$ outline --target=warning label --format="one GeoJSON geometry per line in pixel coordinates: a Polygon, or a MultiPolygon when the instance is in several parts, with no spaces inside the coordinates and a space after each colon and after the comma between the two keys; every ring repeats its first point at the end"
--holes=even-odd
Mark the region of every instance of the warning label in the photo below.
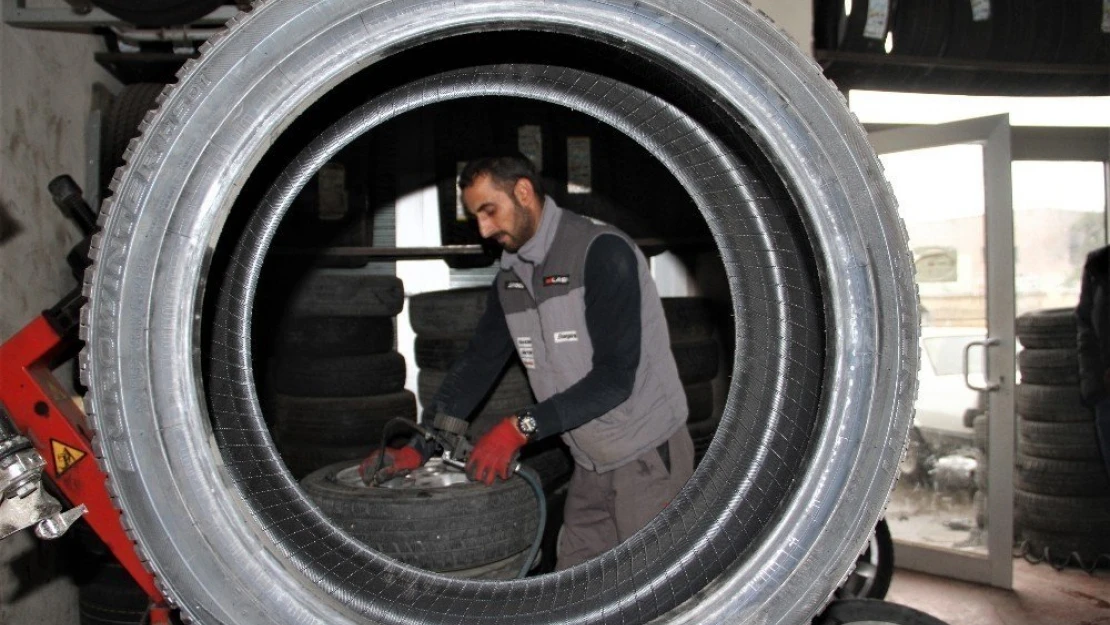
{"type": "Polygon", "coordinates": [[[56,476],[60,477],[85,457],[87,453],[77,448],[67,445],[56,440],[51,440],[52,453],[53,453],[56,476]]]}

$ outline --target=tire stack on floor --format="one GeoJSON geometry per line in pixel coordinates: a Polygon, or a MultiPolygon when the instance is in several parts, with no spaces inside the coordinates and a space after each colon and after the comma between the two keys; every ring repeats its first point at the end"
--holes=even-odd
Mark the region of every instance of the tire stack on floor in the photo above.
{"type": "Polygon", "coordinates": [[[721,348],[714,335],[715,327],[712,302],[706,298],[692,297],[670,297],[662,299],[672,348],[686,396],[689,412],[687,424],[695,446],[695,462],[700,462],[712,439],[720,418],[721,408],[716,406],[713,382],[720,369],[721,348]]]}
{"type": "Polygon", "coordinates": [[[1110,485],[1103,466],[1095,432],[1093,411],[1083,406],[1079,398],[1075,323],[1072,309],[1052,309],[1028,313],[1017,318],[1017,334],[1024,348],[1017,358],[1023,382],[1017,387],[1016,402],[1018,416],[1015,494],[1015,532],[1015,538],[1024,541],[1028,553],[1037,558],[1046,558],[1057,564],[1073,563],[1086,567],[1095,566],[1103,555],[1110,554],[1110,485]]]}
{"type": "Polygon", "coordinates": [[[262,401],[271,417],[274,439],[290,472],[298,479],[321,467],[342,461],[359,460],[381,444],[383,426],[395,416],[415,421],[416,405],[414,394],[404,389],[405,360],[395,349],[394,318],[402,308],[404,296],[401,281],[396,277],[327,270],[309,270],[276,298],[283,302],[266,351],[270,352],[266,376],[269,391],[262,401]]]}

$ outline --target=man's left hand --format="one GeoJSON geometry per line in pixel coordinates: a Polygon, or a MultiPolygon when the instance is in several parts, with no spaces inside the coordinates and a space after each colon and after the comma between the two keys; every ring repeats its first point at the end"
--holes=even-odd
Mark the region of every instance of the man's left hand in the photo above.
{"type": "Polygon", "coordinates": [[[517,427],[517,417],[513,415],[505,418],[478,440],[466,465],[467,474],[471,479],[492,485],[496,477],[506,481],[512,474],[511,464],[518,450],[527,443],[528,439],[517,427]]]}

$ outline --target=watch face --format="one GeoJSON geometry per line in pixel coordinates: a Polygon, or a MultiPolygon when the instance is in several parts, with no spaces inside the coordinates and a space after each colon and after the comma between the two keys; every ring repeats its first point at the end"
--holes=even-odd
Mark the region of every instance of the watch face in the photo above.
{"type": "Polygon", "coordinates": [[[518,417],[518,425],[523,434],[531,436],[536,430],[536,422],[533,416],[527,413],[518,417]]]}

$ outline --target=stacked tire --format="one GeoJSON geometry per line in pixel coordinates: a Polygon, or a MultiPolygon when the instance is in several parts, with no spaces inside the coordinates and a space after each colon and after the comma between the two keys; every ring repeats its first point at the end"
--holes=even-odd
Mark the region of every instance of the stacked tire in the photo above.
{"type": "Polygon", "coordinates": [[[1017,388],[1018,436],[1015,490],[1015,537],[1023,541],[1029,553],[1038,558],[1046,558],[1058,564],[1073,563],[1092,567],[1105,554],[1110,554],[1110,486],[1102,462],[1095,431],[1093,411],[1083,406],[1079,398],[1075,323],[1072,308],[1031,312],[1017,318],[1017,333],[1023,347],[1018,359],[1022,382],[1017,388]]]}
{"type": "MultiPolygon", "coordinates": [[[[464,351],[473,336],[485,308],[489,292],[488,286],[422,293],[414,296],[410,299],[410,320],[415,333],[415,357],[418,368],[418,393],[422,406],[427,407],[453,364],[464,351]]],[[[471,418],[470,437],[475,440],[490,429],[500,419],[524,407],[535,403],[524,367],[514,358],[471,418]]]]}
{"type": "Polygon", "coordinates": [[[308,270],[276,296],[280,312],[274,319],[267,369],[268,391],[263,399],[270,411],[275,442],[290,472],[298,479],[319,468],[338,462],[360,459],[382,443],[383,426],[395,416],[416,421],[416,397],[404,388],[405,358],[395,350],[394,317],[402,310],[404,296],[401,282],[397,277],[326,270],[308,270]]]}
{"type": "Polygon", "coordinates": [[[714,309],[710,299],[697,297],[671,297],[662,299],[664,311],[667,321],[672,351],[674,355],[686,396],[689,411],[687,423],[695,448],[695,463],[700,462],[712,440],[718,424],[722,408],[717,398],[714,381],[719,376],[722,350],[715,333],[714,309]]]}

